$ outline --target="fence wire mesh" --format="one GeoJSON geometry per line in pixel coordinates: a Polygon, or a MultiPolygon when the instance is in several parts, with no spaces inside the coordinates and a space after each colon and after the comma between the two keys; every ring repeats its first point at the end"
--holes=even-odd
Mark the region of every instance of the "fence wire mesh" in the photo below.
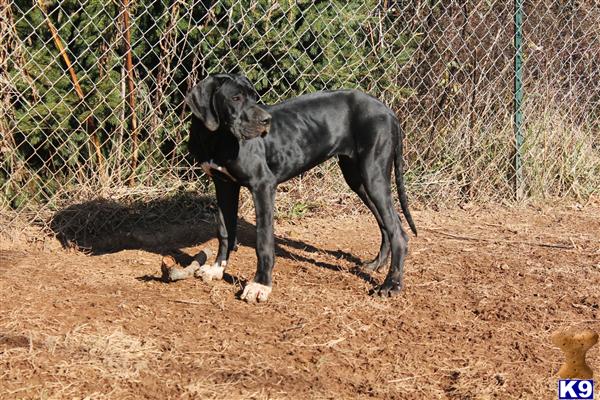
{"type": "MultiPolygon", "coordinates": [[[[196,214],[200,195],[210,193],[210,182],[193,163],[185,151],[190,118],[182,100],[189,88],[211,72],[242,72],[255,84],[263,102],[270,103],[321,89],[358,88],[379,98],[396,111],[406,134],[406,178],[411,202],[427,206],[452,205],[475,201],[511,201],[515,191],[513,112],[514,7],[512,2],[491,0],[341,1],[233,0],[211,1],[185,0],[153,1],[10,0],[0,3],[0,210],[5,229],[21,221],[49,228],[67,214],[72,227],[83,230],[92,213],[109,226],[138,218],[158,218],[171,212],[196,214]]],[[[594,0],[525,0],[524,5],[524,102],[523,189],[527,197],[587,196],[600,188],[600,4],[594,0]]],[[[343,205],[356,204],[332,161],[281,186],[279,211],[296,215],[323,204],[343,205]]]]}

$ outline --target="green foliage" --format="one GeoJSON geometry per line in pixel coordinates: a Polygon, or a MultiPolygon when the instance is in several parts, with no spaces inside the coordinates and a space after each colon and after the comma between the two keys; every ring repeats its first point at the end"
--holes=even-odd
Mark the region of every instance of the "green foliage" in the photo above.
{"type": "Polygon", "coordinates": [[[289,218],[295,219],[304,217],[304,216],[315,208],[311,205],[303,202],[299,202],[294,204],[289,212],[289,218]]]}
{"type": "Polygon", "coordinates": [[[182,100],[190,86],[210,72],[243,72],[256,86],[264,102],[270,103],[314,90],[359,87],[376,95],[397,100],[407,93],[393,83],[399,69],[409,58],[418,43],[402,34],[394,16],[381,10],[378,1],[224,0],[215,2],[191,0],[181,2],[140,0],[130,3],[131,42],[134,66],[138,146],[134,150],[132,117],[127,97],[122,2],[83,1],[76,0],[45,1],[45,14],[36,1],[12,0],[16,33],[25,52],[23,59],[14,58],[10,74],[18,93],[13,101],[15,120],[13,132],[19,162],[2,164],[0,179],[12,182],[1,186],[5,188],[22,185],[18,203],[14,192],[5,193],[15,208],[26,202],[22,197],[44,201],[66,185],[100,174],[109,174],[113,182],[125,182],[132,174],[150,185],[156,177],[155,171],[185,165],[185,127],[182,100]],[[80,99],[66,64],[53,39],[49,23],[56,27],[81,87],[85,99],[80,99]],[[96,157],[92,136],[99,138],[104,165],[96,157]],[[131,170],[131,158],[136,149],[139,163],[131,170]],[[15,174],[18,165],[27,167],[28,174],[15,174]]]}

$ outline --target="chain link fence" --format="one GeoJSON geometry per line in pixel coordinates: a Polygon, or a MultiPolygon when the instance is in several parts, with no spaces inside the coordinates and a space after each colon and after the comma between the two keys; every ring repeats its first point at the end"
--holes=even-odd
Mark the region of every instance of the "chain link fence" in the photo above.
{"type": "MultiPolygon", "coordinates": [[[[406,178],[411,203],[427,206],[452,206],[467,202],[511,202],[515,195],[515,143],[513,126],[514,60],[514,2],[491,0],[342,1],[234,0],[210,1],[187,0],[153,1],[10,0],[0,3],[0,193],[1,232],[22,223],[60,231],[66,229],[91,235],[126,223],[151,223],[162,218],[196,218],[199,212],[210,211],[210,182],[192,162],[185,149],[190,119],[182,100],[189,88],[211,72],[242,72],[255,84],[263,102],[270,103],[321,89],[358,88],[379,98],[396,111],[406,133],[406,178]]],[[[522,191],[526,197],[535,199],[558,196],[586,197],[600,189],[600,4],[594,0],[528,0],[524,2],[523,38],[524,126],[522,191]]],[[[297,215],[324,205],[338,207],[356,205],[333,160],[281,186],[278,196],[279,214],[297,215]]],[[[243,207],[250,207],[247,195],[243,207]]]]}

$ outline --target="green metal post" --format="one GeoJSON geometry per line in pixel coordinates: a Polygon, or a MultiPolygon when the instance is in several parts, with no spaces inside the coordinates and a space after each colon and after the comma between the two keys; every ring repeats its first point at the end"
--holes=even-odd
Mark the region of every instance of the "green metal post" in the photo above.
{"type": "Polygon", "coordinates": [[[523,196],[523,182],[522,159],[522,149],[523,141],[522,122],[523,118],[522,109],[523,90],[522,83],[522,30],[523,8],[523,0],[514,0],[514,45],[515,49],[514,64],[514,125],[515,145],[516,149],[515,156],[515,193],[517,200],[521,200],[523,196]]]}

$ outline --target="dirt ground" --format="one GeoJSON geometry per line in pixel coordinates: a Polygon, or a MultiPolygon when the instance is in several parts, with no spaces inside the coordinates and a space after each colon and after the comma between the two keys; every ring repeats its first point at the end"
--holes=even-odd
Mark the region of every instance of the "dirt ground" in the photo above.
{"type": "MultiPolygon", "coordinates": [[[[130,232],[133,250],[114,250],[96,255],[60,249],[57,244],[29,245],[6,240],[0,245],[0,399],[27,398],[66,399],[274,398],[495,399],[556,399],[557,374],[564,357],[548,338],[558,328],[573,326],[600,331],[600,205],[509,208],[479,207],[448,211],[415,211],[419,237],[412,237],[405,272],[405,290],[393,299],[372,298],[366,293],[384,277],[384,273],[364,274],[357,265],[374,256],[380,240],[374,220],[365,214],[333,218],[314,217],[277,221],[277,257],[274,290],[267,304],[249,305],[237,299],[244,282],[253,276],[255,265],[253,221],[241,222],[240,250],[233,254],[226,279],[209,285],[194,279],[167,284],[160,281],[160,254],[173,253],[184,263],[206,245],[216,251],[213,224],[200,224],[184,235],[188,246],[176,253],[181,227],[166,227],[157,232],[130,232]]],[[[600,372],[600,344],[588,352],[588,364],[600,372]]]]}

